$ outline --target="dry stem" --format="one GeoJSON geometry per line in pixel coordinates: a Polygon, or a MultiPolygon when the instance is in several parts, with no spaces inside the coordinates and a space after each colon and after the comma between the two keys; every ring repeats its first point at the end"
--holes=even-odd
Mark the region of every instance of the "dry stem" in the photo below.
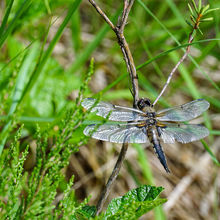
{"type": "MultiPolygon", "coordinates": [[[[179,66],[186,58],[190,52],[191,45],[188,45],[184,54],[177,64],[175,66],[170,73],[164,86],[160,93],[154,102],[153,105],[154,106],[158,101],[165,91],[169,84],[173,76],[173,75],[179,66]]],[[[196,23],[193,28],[193,31],[189,34],[189,38],[188,42],[189,44],[193,42],[194,38],[194,34],[196,33],[196,29],[198,29],[198,23],[196,23]]],[[[199,23],[199,20],[198,21],[199,23]]]]}
{"type": "MultiPolygon", "coordinates": [[[[124,5],[122,14],[121,18],[118,19],[118,24],[115,26],[107,16],[96,3],[94,0],[88,0],[93,6],[96,10],[115,33],[117,37],[121,50],[122,51],[131,80],[132,85],[133,105],[134,108],[137,108],[137,103],[139,99],[138,90],[138,79],[134,62],[129,46],[124,36],[124,29],[127,22],[128,16],[132,7],[134,0],[124,0],[124,5]]],[[[129,144],[123,144],[117,161],[110,177],[109,178],[107,183],[104,189],[101,194],[100,198],[96,207],[97,209],[96,216],[100,213],[105,202],[107,197],[108,197],[110,190],[111,187],[118,175],[124,159],[127,151],[128,145],[129,144]]]]}
{"type": "Polygon", "coordinates": [[[133,58],[128,44],[124,36],[124,29],[127,22],[128,16],[132,6],[134,2],[134,0],[124,0],[124,6],[122,14],[122,16],[119,20],[118,24],[115,26],[107,16],[96,3],[94,0],[88,0],[93,6],[96,10],[111,28],[115,33],[116,35],[125,60],[127,68],[128,71],[131,79],[132,87],[133,103],[133,107],[137,108],[137,103],[139,99],[138,90],[138,78],[133,58]]]}
{"type": "Polygon", "coordinates": [[[118,175],[120,170],[126,154],[128,148],[128,144],[126,143],[125,142],[122,146],[121,150],[116,163],[114,168],[109,178],[107,183],[104,188],[101,194],[98,202],[96,208],[97,210],[96,215],[98,215],[101,211],[106,200],[110,192],[111,187],[114,182],[116,179],[118,175]]]}

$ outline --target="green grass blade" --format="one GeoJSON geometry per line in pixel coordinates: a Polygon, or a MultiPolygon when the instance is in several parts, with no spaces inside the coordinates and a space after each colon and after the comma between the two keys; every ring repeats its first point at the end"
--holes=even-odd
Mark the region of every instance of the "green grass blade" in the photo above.
{"type": "Polygon", "coordinates": [[[32,0],[25,0],[16,13],[13,19],[10,24],[9,24],[7,28],[1,36],[0,34],[0,48],[1,48],[4,42],[10,33],[12,32],[16,25],[19,20],[19,19],[28,7],[31,4],[32,0]]]}
{"type": "Polygon", "coordinates": [[[36,43],[35,43],[30,51],[24,59],[21,65],[16,82],[15,88],[14,92],[12,96],[12,102],[7,118],[8,119],[6,124],[3,129],[1,134],[0,149],[0,155],[1,155],[4,145],[7,139],[8,133],[11,127],[12,122],[12,118],[11,117],[15,112],[19,103],[20,103],[21,99],[22,98],[25,86],[25,83],[27,80],[30,69],[38,53],[38,49],[39,45],[36,43]]]}
{"type": "Polygon", "coordinates": [[[14,57],[10,59],[10,61],[5,64],[0,70],[0,73],[10,64],[14,61],[19,57],[31,47],[35,41],[32,42],[21,51],[17,53],[14,57]]]}
{"type": "MultiPolygon", "coordinates": [[[[158,59],[162,57],[163,56],[167,55],[172,52],[181,48],[183,48],[189,45],[201,43],[211,41],[220,41],[220,39],[208,39],[206,40],[202,40],[194,42],[190,44],[184,44],[168,50],[161,53],[156,56],[153,57],[145,62],[141,64],[136,67],[136,70],[139,70],[144,67],[158,59]]],[[[123,73],[125,74],[120,75],[117,79],[102,90],[95,95],[94,97],[101,95],[99,94],[104,94],[116,85],[121,81],[126,78],[126,77],[128,73],[123,73]]],[[[210,79],[211,83],[215,85],[216,89],[220,91],[220,89],[216,83],[208,77],[210,79]]],[[[149,88],[153,89],[150,91],[153,92],[155,98],[157,94],[157,93],[155,89],[152,88],[154,87],[148,87],[149,90],[149,88]]],[[[164,102],[164,100],[160,100],[160,102],[164,104],[166,106],[168,106],[168,103],[164,102]]],[[[140,80],[140,84],[144,81],[140,80]]],[[[143,85],[144,87],[144,82],[143,85]]],[[[143,80],[143,77],[142,78],[143,80]]],[[[149,85],[149,82],[148,83],[149,85]]]]}
{"type": "Polygon", "coordinates": [[[78,10],[74,13],[74,14],[71,19],[71,28],[72,42],[74,49],[75,52],[78,52],[81,46],[81,40],[80,33],[81,35],[80,30],[81,32],[80,28],[81,24],[80,23],[80,14],[78,10]]]}
{"type": "Polygon", "coordinates": [[[207,143],[203,140],[201,140],[201,142],[203,145],[205,149],[210,155],[212,160],[216,165],[220,166],[220,163],[211,150],[207,143]]]}
{"type": "MultiPolygon", "coordinates": [[[[147,44],[145,42],[143,38],[143,35],[141,31],[138,27],[138,24],[135,18],[133,18],[133,21],[135,25],[136,31],[137,34],[140,40],[143,47],[150,59],[154,58],[153,57],[152,54],[149,49],[147,44]]],[[[165,78],[157,63],[154,61],[153,60],[152,64],[156,72],[161,78],[161,79],[165,81],[165,78]]]]}
{"type": "Polygon", "coordinates": [[[44,0],[45,6],[47,10],[48,13],[51,14],[51,10],[49,2],[49,0],[44,0]]]}
{"type": "Polygon", "coordinates": [[[15,90],[12,99],[12,104],[9,111],[8,116],[11,116],[15,111],[21,99],[24,88],[24,82],[27,81],[28,75],[30,68],[34,61],[38,53],[39,44],[37,43],[35,43],[30,51],[30,52],[26,58],[25,59],[19,71],[18,76],[16,83],[15,90]]]}
{"type": "Polygon", "coordinates": [[[3,19],[0,29],[0,36],[2,36],[6,25],[8,20],[9,15],[11,11],[12,6],[14,2],[14,0],[11,0],[8,4],[7,9],[6,7],[6,12],[3,18],[3,19]]]}
{"type": "Polygon", "coordinates": [[[180,43],[176,38],[165,26],[150,10],[141,0],[137,0],[137,1],[144,9],[148,14],[154,18],[157,23],[158,21],[158,23],[170,36],[180,47],[181,44],[180,43]]]}
{"type": "Polygon", "coordinates": [[[181,13],[176,5],[177,4],[172,1],[174,0],[166,0],[167,3],[170,7],[174,14],[176,18],[177,20],[178,18],[179,23],[183,28],[187,26],[186,25],[184,18],[183,20],[183,16],[182,13],[181,13]]]}
{"type": "MultiPolygon", "coordinates": [[[[68,70],[68,73],[73,73],[79,69],[79,68],[83,66],[84,63],[88,60],[92,53],[97,47],[101,42],[107,33],[110,29],[109,25],[105,23],[98,33],[97,32],[96,36],[91,43],[89,43],[87,47],[84,49],[82,53],[78,55],[76,60],[75,61],[68,70]]],[[[119,8],[116,12],[112,19],[111,19],[113,23],[116,21],[121,11],[121,8],[119,8]]]]}
{"type": "Polygon", "coordinates": [[[145,153],[143,149],[142,145],[138,144],[133,144],[133,145],[136,150],[138,154],[138,161],[143,173],[143,175],[146,181],[151,185],[155,185],[153,177],[150,166],[145,153]]]}
{"type": "Polygon", "coordinates": [[[220,134],[220,130],[212,130],[211,129],[210,134],[219,136],[220,134]]]}
{"type": "Polygon", "coordinates": [[[81,0],[75,0],[71,5],[66,16],[56,33],[54,37],[50,43],[48,48],[43,55],[41,60],[39,64],[33,73],[31,78],[26,88],[25,87],[25,91],[24,95],[28,94],[29,90],[30,91],[45,65],[49,58],[56,44],[59,40],[66,26],[71,18],[73,14],[79,6],[81,2],[81,0]]]}
{"type": "MultiPolygon", "coordinates": [[[[163,24],[149,9],[141,0],[137,0],[140,5],[144,8],[147,13],[155,19],[158,23],[170,36],[177,44],[179,46],[181,46],[181,44],[176,38],[163,24]]],[[[215,82],[214,84],[214,80],[213,82],[209,76],[208,78],[208,74],[204,74],[204,71],[201,71],[201,69],[198,64],[195,60],[195,59],[190,56],[189,57],[191,60],[201,72],[211,83],[214,87],[215,88],[219,91],[220,91],[219,88],[215,82]]],[[[182,50],[185,52],[185,49],[182,50]]],[[[216,40],[218,40],[217,38],[216,40]]]]}
{"type": "Polygon", "coordinates": [[[93,98],[98,97],[101,95],[102,95],[108,91],[116,85],[121,81],[126,78],[128,73],[123,73],[125,74],[120,75],[117,79],[107,86],[102,90],[93,96],[95,97],[93,98]]]}
{"type": "Polygon", "coordinates": [[[139,69],[149,64],[159,58],[166,55],[171,52],[179,49],[187,47],[188,45],[192,45],[202,43],[214,41],[220,41],[220,38],[216,38],[212,39],[209,39],[196,41],[192,43],[188,43],[177,46],[161,53],[156,56],[155,56],[142,64],[141,64],[136,68],[139,69]]]}
{"type": "Polygon", "coordinates": [[[103,39],[104,37],[110,29],[110,27],[106,24],[103,25],[103,26],[97,34],[93,41],[90,43],[88,45],[83,51],[82,53],[77,56],[77,58],[70,68],[68,69],[68,73],[73,73],[79,69],[79,68],[83,66],[84,63],[88,60],[92,53],[97,47],[103,39]]]}
{"type": "MultiPolygon", "coordinates": [[[[145,153],[143,149],[142,145],[138,144],[133,144],[133,145],[136,150],[138,154],[138,161],[146,181],[149,182],[150,185],[155,185],[154,179],[152,174],[150,166],[145,153]]],[[[155,219],[158,220],[162,220],[166,219],[165,215],[161,206],[154,208],[155,219]]]]}
{"type": "MultiPolygon", "coordinates": [[[[26,116],[22,116],[18,118],[18,121],[25,122],[35,122],[39,123],[43,122],[47,123],[52,122],[57,119],[53,118],[45,117],[36,117],[26,116]]],[[[1,117],[0,115],[0,120],[4,120],[7,119],[8,116],[2,115],[1,117]]]]}

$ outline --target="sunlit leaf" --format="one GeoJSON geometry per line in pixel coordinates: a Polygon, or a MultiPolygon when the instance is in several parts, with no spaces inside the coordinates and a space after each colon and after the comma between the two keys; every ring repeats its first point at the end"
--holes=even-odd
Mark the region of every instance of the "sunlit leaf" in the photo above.
{"type": "Polygon", "coordinates": [[[137,219],[144,214],[154,208],[166,202],[166,199],[157,198],[164,188],[160,187],[156,187],[147,185],[144,185],[140,187],[132,190],[127,193],[123,196],[112,200],[103,216],[102,215],[103,219],[119,219],[123,220],[128,219],[137,219]]]}

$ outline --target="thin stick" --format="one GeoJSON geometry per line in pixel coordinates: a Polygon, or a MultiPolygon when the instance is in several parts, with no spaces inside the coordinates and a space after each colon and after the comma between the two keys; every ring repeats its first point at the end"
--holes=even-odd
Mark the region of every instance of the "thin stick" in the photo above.
{"type": "MultiPolygon", "coordinates": [[[[190,46],[192,45],[188,45],[186,51],[182,57],[172,70],[170,73],[164,86],[160,93],[154,102],[153,105],[154,106],[163,94],[168,86],[173,76],[173,75],[181,63],[185,60],[188,55],[190,51],[190,46]]],[[[193,39],[194,30],[190,33],[188,43],[192,43],[192,42],[194,38],[193,39]]]]}
{"type": "MultiPolygon", "coordinates": [[[[169,75],[167,80],[162,90],[154,102],[153,105],[154,106],[163,94],[168,86],[171,80],[173,75],[179,66],[185,59],[190,52],[191,45],[188,45],[186,49],[186,51],[180,60],[173,69],[169,75]]],[[[192,43],[193,39],[194,41],[194,36],[196,32],[196,31],[199,27],[200,22],[203,15],[199,13],[197,15],[197,19],[194,21],[193,19],[194,26],[192,26],[192,31],[189,35],[188,43],[192,43]]]]}
{"type": "MultiPolygon", "coordinates": [[[[88,0],[93,6],[96,10],[103,18],[108,24],[115,33],[117,37],[119,46],[120,46],[122,52],[124,57],[129,75],[131,79],[132,87],[133,103],[133,107],[137,109],[137,103],[139,99],[138,90],[138,78],[133,58],[127,42],[124,36],[124,28],[125,28],[130,11],[134,2],[134,0],[124,0],[124,5],[121,19],[118,19],[118,23],[116,27],[101,9],[95,2],[94,0],[88,0]]],[[[111,188],[114,182],[118,175],[124,159],[127,151],[128,146],[129,145],[124,143],[122,146],[119,156],[111,175],[108,180],[107,184],[106,184],[104,189],[102,192],[99,200],[96,207],[97,209],[96,215],[98,215],[101,211],[106,200],[109,194],[111,188]]]]}
{"type": "Polygon", "coordinates": [[[114,31],[115,31],[115,27],[113,23],[111,21],[105,14],[97,4],[96,4],[94,0],[89,0],[89,1],[93,6],[96,10],[104,19],[112,29],[114,31]]]}
{"type": "Polygon", "coordinates": [[[125,157],[128,148],[128,144],[124,143],[122,146],[121,150],[114,168],[109,178],[107,183],[104,188],[104,189],[101,194],[98,202],[96,208],[97,210],[96,215],[99,215],[108,196],[110,192],[110,190],[118,175],[125,157]]]}
{"type": "Polygon", "coordinates": [[[139,99],[138,86],[138,78],[132,54],[131,53],[129,46],[124,36],[124,29],[127,22],[128,16],[132,7],[134,0],[124,0],[124,6],[121,19],[118,19],[119,21],[116,27],[107,16],[96,3],[94,0],[88,0],[93,6],[96,10],[116,34],[118,41],[126,63],[127,69],[129,73],[131,79],[132,87],[133,103],[133,107],[136,108],[137,107],[137,103],[139,99]]]}

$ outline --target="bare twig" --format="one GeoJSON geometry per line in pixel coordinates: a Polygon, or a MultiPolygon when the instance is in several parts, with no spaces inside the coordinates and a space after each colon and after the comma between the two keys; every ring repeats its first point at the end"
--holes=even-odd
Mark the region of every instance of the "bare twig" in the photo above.
{"type": "MultiPolygon", "coordinates": [[[[94,0],[88,0],[93,6],[96,10],[103,18],[108,24],[115,33],[126,63],[127,69],[129,73],[131,80],[132,85],[133,105],[134,108],[137,108],[137,103],[139,99],[138,90],[138,79],[134,62],[129,46],[124,36],[124,29],[127,22],[128,16],[132,7],[134,0],[124,0],[124,5],[122,15],[120,19],[118,19],[118,23],[116,27],[101,9],[95,2],[94,0]]],[[[96,207],[97,209],[96,216],[100,213],[108,195],[110,191],[110,189],[118,175],[124,159],[127,151],[128,145],[129,144],[123,144],[117,161],[110,177],[104,189],[101,194],[100,198],[96,207]]]]}
{"type": "MultiPolygon", "coordinates": [[[[191,6],[189,5],[190,10],[191,12],[191,16],[192,24],[189,25],[192,27],[192,31],[189,35],[188,44],[192,43],[194,39],[194,35],[195,35],[197,30],[199,30],[201,34],[201,30],[199,28],[199,24],[203,21],[205,21],[202,18],[205,13],[208,13],[208,11],[207,11],[209,7],[205,6],[201,7],[203,8],[198,7],[198,8],[194,5],[195,14],[197,14],[197,18],[195,18],[194,14],[193,16],[193,12],[191,6]]],[[[154,106],[163,94],[168,86],[171,80],[173,75],[179,66],[185,59],[190,52],[190,46],[192,45],[188,45],[184,54],[180,60],[173,69],[169,75],[167,80],[162,90],[154,102],[153,105],[154,106]]],[[[207,18],[206,19],[207,21],[207,18]]]]}
{"type": "Polygon", "coordinates": [[[115,26],[114,25],[110,20],[101,9],[95,2],[94,0],[89,0],[89,1],[100,15],[101,15],[106,22],[111,27],[114,32],[115,30],[115,26]]]}
{"type": "Polygon", "coordinates": [[[132,6],[134,2],[134,0],[129,0],[131,1],[125,0],[124,3],[124,8],[121,21],[118,25],[119,29],[120,27],[120,32],[123,34],[124,29],[127,22],[128,16],[132,7],[132,6]]]}
{"type": "Polygon", "coordinates": [[[99,200],[96,207],[97,210],[96,215],[98,215],[101,211],[106,200],[109,194],[111,188],[118,175],[120,170],[126,154],[128,148],[128,144],[124,143],[122,146],[119,156],[111,175],[108,180],[107,184],[105,186],[103,191],[102,192],[99,200]]]}
{"type": "MultiPolygon", "coordinates": [[[[154,102],[153,105],[154,106],[163,94],[168,86],[173,76],[173,75],[179,66],[186,58],[190,52],[190,46],[192,45],[188,45],[186,50],[184,54],[177,64],[175,66],[170,73],[164,86],[160,93],[154,102]]],[[[193,35],[194,37],[194,31],[196,30],[192,29],[194,30],[190,33],[188,43],[192,43],[192,42],[194,38],[193,35]]]]}
{"type": "Polygon", "coordinates": [[[94,0],[88,0],[93,6],[96,10],[111,28],[115,33],[116,35],[125,60],[127,68],[128,71],[131,79],[132,87],[133,103],[133,107],[137,108],[137,103],[139,99],[138,90],[138,78],[133,58],[128,44],[124,36],[124,28],[127,22],[128,16],[132,6],[134,2],[134,0],[124,0],[124,6],[121,19],[119,19],[117,26],[114,25],[107,16],[96,3],[94,0]]]}

